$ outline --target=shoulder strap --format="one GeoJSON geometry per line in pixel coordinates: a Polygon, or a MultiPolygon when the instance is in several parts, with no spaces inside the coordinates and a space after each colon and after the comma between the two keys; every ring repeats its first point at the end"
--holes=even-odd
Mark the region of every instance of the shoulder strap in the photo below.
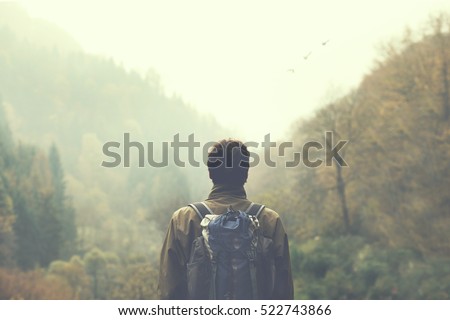
{"type": "Polygon", "coordinates": [[[197,203],[193,203],[189,204],[190,207],[194,209],[201,220],[208,214],[213,214],[213,213],[209,207],[203,202],[195,202],[197,203]]]}
{"type": "MultiPolygon", "coordinates": [[[[252,299],[258,299],[257,280],[256,273],[257,273],[255,261],[255,256],[249,255],[250,271],[251,282],[252,288],[252,299]]],[[[255,216],[257,218],[262,211],[265,207],[264,205],[258,204],[252,202],[245,212],[249,215],[255,216]]]]}
{"type": "Polygon", "coordinates": [[[250,215],[254,215],[254,216],[258,217],[259,215],[265,207],[264,205],[258,204],[252,202],[245,212],[250,215]]]}

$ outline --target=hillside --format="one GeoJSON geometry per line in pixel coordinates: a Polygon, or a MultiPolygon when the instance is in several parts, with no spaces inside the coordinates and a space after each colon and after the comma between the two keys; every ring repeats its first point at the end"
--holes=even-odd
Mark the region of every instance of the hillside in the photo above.
{"type": "MultiPolygon", "coordinates": [[[[323,150],[310,152],[311,159],[324,161],[319,167],[311,168],[301,164],[293,168],[285,168],[281,158],[278,170],[268,169],[261,176],[260,200],[281,212],[289,232],[297,282],[297,297],[311,299],[331,298],[376,299],[448,299],[450,295],[449,279],[450,275],[450,217],[449,213],[450,165],[450,40],[448,15],[443,14],[433,18],[426,29],[407,33],[399,40],[386,45],[372,71],[366,75],[358,87],[340,97],[333,97],[312,118],[298,121],[292,140],[298,151],[308,141],[320,142],[322,146],[336,146],[339,141],[348,141],[340,154],[348,165],[339,165],[336,159],[326,166],[327,153],[323,150]],[[325,140],[326,132],[330,132],[334,140],[325,140]],[[273,185],[282,186],[271,191],[273,185]]],[[[290,153],[286,158],[294,159],[290,153]]]]}
{"type": "MultiPolygon", "coordinates": [[[[137,147],[133,149],[130,169],[122,163],[113,169],[101,165],[106,159],[102,145],[115,140],[123,146],[124,134],[129,133],[132,141],[143,143],[145,149],[153,143],[156,161],[162,158],[160,146],[178,134],[183,142],[192,133],[200,143],[230,136],[211,116],[199,114],[179,96],[167,96],[156,72],[151,70],[145,75],[130,71],[111,59],[88,54],[66,33],[52,24],[31,18],[17,5],[0,4],[0,179],[0,299],[156,299],[157,270],[162,237],[172,211],[206,195],[210,186],[205,167],[138,167],[137,147]]],[[[353,90],[329,99],[311,118],[296,120],[291,140],[295,148],[281,157],[274,148],[272,160],[278,160],[277,168],[260,166],[251,169],[248,190],[253,199],[278,211],[289,234],[296,299],[450,299],[450,293],[450,84],[450,16],[442,14],[432,18],[426,29],[406,32],[402,38],[386,44],[373,68],[353,90]],[[294,159],[293,150],[304,157],[301,147],[313,140],[325,148],[308,152],[311,160],[323,161],[318,167],[307,167],[304,162],[288,168],[285,161],[294,159]],[[332,149],[339,141],[348,141],[340,153],[346,164],[331,157],[332,149]]]]}
{"type": "MultiPolygon", "coordinates": [[[[1,120],[13,135],[0,137],[3,142],[25,151],[13,151],[17,160],[25,152],[28,165],[39,171],[39,163],[46,163],[46,152],[26,150],[57,150],[64,176],[59,178],[64,189],[64,202],[74,214],[73,219],[76,225],[76,239],[72,238],[72,247],[70,251],[56,253],[49,258],[32,257],[34,250],[30,249],[28,262],[21,263],[17,252],[10,258],[12,265],[32,273],[35,267],[50,267],[54,259],[68,260],[73,254],[75,260],[103,257],[104,251],[120,265],[115,265],[117,278],[138,268],[146,275],[154,271],[166,225],[174,210],[196,199],[206,196],[210,185],[205,168],[179,168],[173,165],[157,169],[145,163],[145,168],[137,168],[138,150],[131,151],[131,168],[124,168],[123,162],[116,168],[101,167],[102,162],[110,160],[103,152],[103,143],[117,141],[123,145],[125,132],[130,134],[130,140],[143,143],[147,155],[148,142],[154,143],[154,161],[160,161],[162,141],[171,142],[178,133],[181,141],[186,141],[189,134],[194,134],[196,141],[205,142],[226,136],[225,132],[211,116],[200,114],[178,96],[166,96],[156,72],[150,71],[144,76],[128,70],[110,59],[85,53],[77,43],[61,29],[47,22],[31,18],[16,4],[1,3],[0,10],[0,74],[1,120]]],[[[7,216],[15,217],[16,226],[19,220],[17,208],[24,207],[32,219],[37,219],[44,208],[19,197],[13,199],[11,212],[7,216]]],[[[20,241],[25,246],[33,246],[33,237],[26,239],[21,234],[11,234],[11,253],[20,241]]],[[[43,187],[29,180],[23,184],[39,193],[43,187]]],[[[105,297],[106,287],[101,292],[91,293],[94,298],[105,297]]],[[[23,193],[30,189],[18,187],[23,193]]],[[[105,279],[98,280],[106,286],[105,279]]],[[[42,173],[48,179],[49,175],[42,173]]]]}

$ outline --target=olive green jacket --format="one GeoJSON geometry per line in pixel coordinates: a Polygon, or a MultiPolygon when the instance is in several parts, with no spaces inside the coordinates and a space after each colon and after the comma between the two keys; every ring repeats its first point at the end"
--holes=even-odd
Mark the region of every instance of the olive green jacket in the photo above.
{"type": "MultiPolygon", "coordinates": [[[[200,218],[191,207],[187,206],[176,211],[172,216],[161,252],[160,263],[159,283],[158,290],[160,299],[187,299],[186,265],[188,261],[193,240],[201,235],[200,218]]],[[[277,212],[265,207],[258,217],[261,227],[263,236],[272,240],[274,257],[274,269],[272,292],[265,292],[261,295],[266,299],[293,299],[293,286],[288,241],[287,235],[277,212]]],[[[215,185],[212,190],[207,200],[204,201],[212,211],[217,214],[224,213],[230,205],[235,209],[245,211],[252,202],[247,200],[246,193],[243,187],[237,187],[222,185],[215,185]]],[[[259,288],[260,281],[264,282],[266,278],[265,271],[260,271],[257,278],[259,288]]]]}

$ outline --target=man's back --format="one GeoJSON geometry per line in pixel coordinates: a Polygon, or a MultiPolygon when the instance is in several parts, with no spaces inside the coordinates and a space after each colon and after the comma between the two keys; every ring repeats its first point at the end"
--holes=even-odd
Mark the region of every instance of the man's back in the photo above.
{"type": "MultiPolygon", "coordinates": [[[[161,252],[159,290],[161,299],[188,299],[186,267],[190,254],[191,246],[195,238],[201,235],[200,218],[192,207],[186,206],[176,211],[173,215],[167,232],[165,241],[161,252]]],[[[257,275],[258,290],[260,299],[293,299],[293,289],[287,236],[278,214],[273,210],[266,208],[257,216],[261,226],[262,236],[272,240],[273,264],[265,263],[257,267],[257,275]]],[[[224,184],[215,184],[208,198],[204,202],[215,215],[225,213],[230,205],[236,210],[245,211],[252,203],[247,199],[244,187],[224,184]]]]}

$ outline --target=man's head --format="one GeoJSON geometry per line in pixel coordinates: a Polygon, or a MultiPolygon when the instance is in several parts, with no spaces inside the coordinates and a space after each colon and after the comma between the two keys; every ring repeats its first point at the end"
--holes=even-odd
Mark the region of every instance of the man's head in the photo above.
{"type": "Polygon", "coordinates": [[[244,184],[247,180],[249,167],[249,153],[246,146],[241,141],[232,139],[228,139],[226,140],[222,140],[214,144],[210,149],[208,153],[208,161],[207,163],[210,177],[214,184],[218,184],[235,185],[239,186],[244,184]]]}

